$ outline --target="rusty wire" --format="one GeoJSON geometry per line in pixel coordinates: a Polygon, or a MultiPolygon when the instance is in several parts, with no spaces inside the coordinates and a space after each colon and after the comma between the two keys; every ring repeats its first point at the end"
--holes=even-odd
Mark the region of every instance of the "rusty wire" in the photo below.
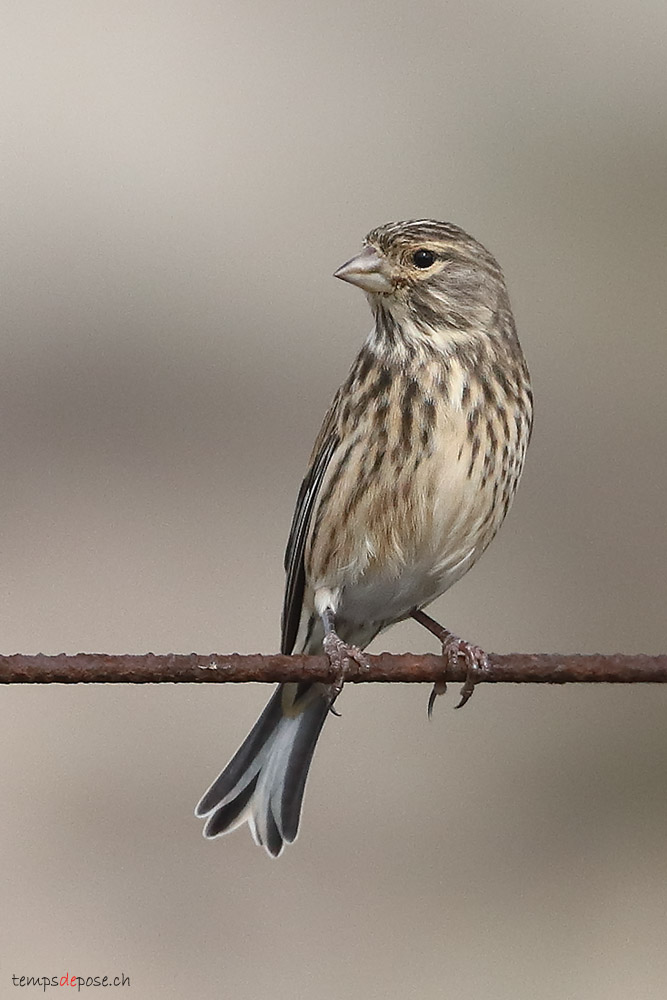
{"type": "MultiPolygon", "coordinates": [[[[311,680],[329,682],[334,679],[329,662],[325,656],[241,654],[165,654],[114,655],[81,653],[73,655],[0,655],[0,684],[153,683],[214,683],[277,682],[311,680]]],[[[481,680],[487,683],[667,683],[667,655],[621,654],[513,654],[489,654],[489,666],[481,680]]],[[[344,677],[348,683],[374,682],[433,683],[444,680],[458,682],[465,681],[466,670],[463,662],[445,666],[441,657],[434,654],[382,654],[368,656],[368,670],[351,661],[344,677]]]]}

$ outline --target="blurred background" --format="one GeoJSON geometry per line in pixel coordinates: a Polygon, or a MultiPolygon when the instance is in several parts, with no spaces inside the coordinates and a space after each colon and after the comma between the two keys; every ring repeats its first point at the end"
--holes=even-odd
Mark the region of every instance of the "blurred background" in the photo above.
{"type": "MultiPolygon", "coordinates": [[[[83,2],[4,4],[1,39],[0,631],[2,652],[276,651],[279,640],[283,550],[296,493],[320,418],[372,323],[363,295],[330,277],[375,224],[427,215],[457,222],[487,245],[504,265],[535,390],[538,417],[524,480],[508,522],[480,565],[432,609],[453,630],[495,651],[665,651],[667,345],[664,302],[667,217],[667,8],[661,0],[400,2],[83,2]]],[[[275,863],[253,845],[246,828],[223,840],[204,842],[193,806],[251,726],[269,694],[265,687],[10,688],[0,691],[1,994],[10,996],[11,975],[130,975],[132,995],[143,998],[456,998],[460,1000],[644,1000],[667,996],[667,690],[483,688],[460,714],[450,693],[426,724],[426,687],[347,688],[322,738],[311,774],[300,839],[275,863]]],[[[437,650],[427,633],[409,624],[391,629],[372,649],[437,650]]]]}

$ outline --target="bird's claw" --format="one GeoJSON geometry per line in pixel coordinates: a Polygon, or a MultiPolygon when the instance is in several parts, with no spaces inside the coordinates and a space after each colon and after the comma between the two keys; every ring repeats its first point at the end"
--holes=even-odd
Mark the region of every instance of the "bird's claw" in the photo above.
{"type": "Polygon", "coordinates": [[[444,680],[435,683],[428,700],[427,712],[429,721],[431,719],[436,698],[446,693],[447,687],[447,682],[444,680]]]}
{"type": "MultiPolygon", "coordinates": [[[[488,656],[484,650],[450,633],[442,642],[442,654],[450,668],[457,667],[459,657],[463,658],[466,668],[466,678],[460,692],[460,701],[454,708],[459,709],[465,705],[473,694],[476,685],[482,680],[489,666],[488,656]]],[[[446,683],[444,680],[435,684],[429,698],[428,715],[430,719],[436,698],[446,692],[446,683]]]]}
{"type": "MultiPolygon", "coordinates": [[[[356,646],[344,642],[334,631],[326,634],[323,641],[323,648],[336,675],[332,685],[334,699],[339,695],[343,687],[347,671],[351,660],[355,661],[363,669],[369,669],[369,663],[362,651],[356,646]]],[[[332,706],[331,710],[334,714],[338,714],[332,706]]]]}
{"type": "Polygon", "coordinates": [[[455,666],[459,657],[463,658],[466,668],[466,678],[460,692],[461,698],[455,708],[460,708],[464,706],[473,694],[476,684],[482,680],[489,666],[488,655],[481,648],[455,636],[451,636],[443,645],[443,654],[447,656],[450,665],[455,666]]]}

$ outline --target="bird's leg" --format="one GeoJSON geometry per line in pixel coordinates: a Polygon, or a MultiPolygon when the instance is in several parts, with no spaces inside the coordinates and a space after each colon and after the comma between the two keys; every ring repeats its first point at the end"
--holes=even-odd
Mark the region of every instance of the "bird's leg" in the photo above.
{"type": "MultiPolygon", "coordinates": [[[[481,648],[460,638],[441,625],[419,608],[410,613],[414,619],[438,638],[442,646],[442,654],[450,666],[454,667],[460,655],[463,658],[466,666],[466,679],[460,693],[462,697],[455,708],[462,708],[473,694],[475,686],[482,679],[488,667],[488,656],[481,648]]],[[[444,680],[435,684],[429,698],[428,707],[428,714],[430,719],[436,697],[446,692],[446,681],[444,680]]]]}
{"type": "Polygon", "coordinates": [[[333,685],[334,700],[341,692],[350,660],[355,660],[363,669],[368,669],[369,665],[367,659],[358,647],[344,642],[337,634],[335,630],[335,617],[332,608],[326,608],[321,616],[325,633],[323,641],[324,651],[337,675],[333,685]]]}

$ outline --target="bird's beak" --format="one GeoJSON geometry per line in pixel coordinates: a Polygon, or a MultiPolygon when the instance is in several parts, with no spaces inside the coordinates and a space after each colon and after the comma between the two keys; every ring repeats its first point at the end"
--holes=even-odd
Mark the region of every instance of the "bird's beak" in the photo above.
{"type": "Polygon", "coordinates": [[[369,245],[359,254],[341,266],[333,275],[338,278],[358,286],[368,292],[375,293],[391,293],[394,289],[394,284],[389,263],[374,247],[369,245]]]}

